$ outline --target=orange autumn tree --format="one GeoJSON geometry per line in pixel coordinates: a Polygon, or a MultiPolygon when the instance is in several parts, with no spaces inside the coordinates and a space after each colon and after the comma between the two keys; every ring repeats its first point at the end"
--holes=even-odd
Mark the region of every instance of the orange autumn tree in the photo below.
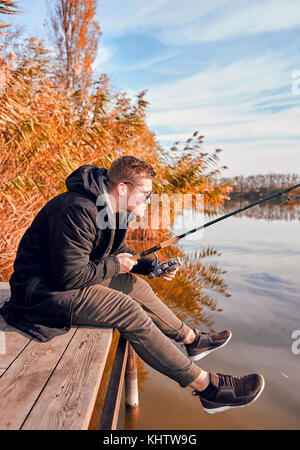
{"type": "Polygon", "coordinates": [[[92,78],[93,72],[92,65],[94,62],[97,54],[99,38],[101,37],[100,27],[95,19],[97,0],[48,0],[48,13],[50,18],[49,35],[56,51],[55,56],[57,63],[55,70],[55,75],[58,82],[64,84],[67,88],[71,88],[77,90],[82,102],[84,100],[92,83],[92,78]]]}
{"type": "Polygon", "coordinates": [[[5,64],[6,72],[5,85],[0,95],[0,173],[1,177],[0,194],[1,233],[0,248],[1,277],[5,281],[11,271],[16,249],[21,236],[32,220],[38,209],[52,197],[66,190],[65,178],[80,165],[93,164],[108,167],[118,154],[119,145],[129,150],[131,138],[135,140],[137,135],[144,130],[144,107],[137,102],[128,104],[126,109],[120,109],[118,96],[111,92],[104,77],[97,81],[97,88],[94,93],[86,98],[86,115],[81,113],[74,114],[74,90],[63,91],[48,75],[47,53],[40,42],[30,38],[22,61],[11,61],[11,66],[0,60],[0,65],[5,64]]]}

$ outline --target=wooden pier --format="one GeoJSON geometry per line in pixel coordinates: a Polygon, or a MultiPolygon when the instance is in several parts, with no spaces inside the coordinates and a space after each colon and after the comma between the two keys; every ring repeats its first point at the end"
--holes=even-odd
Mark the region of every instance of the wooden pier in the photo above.
{"type": "MultiPolygon", "coordinates": [[[[138,408],[138,395],[135,353],[129,343],[120,336],[117,330],[95,327],[74,326],[65,334],[55,337],[47,342],[41,342],[11,326],[0,315],[0,430],[59,430],[116,429],[123,387],[125,383],[125,403],[128,408],[138,408]]],[[[0,307],[8,300],[10,295],[9,283],[0,282],[0,307]]]]}

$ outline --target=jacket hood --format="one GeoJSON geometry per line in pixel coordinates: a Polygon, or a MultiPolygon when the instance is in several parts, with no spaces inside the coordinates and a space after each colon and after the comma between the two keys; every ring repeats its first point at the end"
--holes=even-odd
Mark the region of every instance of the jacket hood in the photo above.
{"type": "MultiPolygon", "coordinates": [[[[81,194],[85,195],[92,199],[96,204],[97,197],[100,195],[106,195],[103,187],[104,181],[107,177],[107,172],[108,172],[106,168],[99,168],[94,165],[83,165],[78,168],[68,176],[65,183],[69,192],[77,192],[81,194]]],[[[133,221],[136,217],[133,212],[126,211],[125,213],[118,213],[120,217],[119,221],[120,220],[125,220],[129,223],[133,221]],[[121,215],[124,217],[121,219],[121,215]]],[[[113,221],[112,216],[113,214],[111,210],[108,215],[109,215],[110,221],[113,221]]],[[[109,202],[106,200],[102,206],[107,207],[109,202]]]]}
{"type": "Polygon", "coordinates": [[[104,193],[103,188],[103,181],[107,174],[107,168],[99,168],[94,165],[83,165],[78,168],[68,176],[65,183],[68,190],[72,192],[77,192],[81,194],[86,195],[94,200],[100,195],[104,193]]]}

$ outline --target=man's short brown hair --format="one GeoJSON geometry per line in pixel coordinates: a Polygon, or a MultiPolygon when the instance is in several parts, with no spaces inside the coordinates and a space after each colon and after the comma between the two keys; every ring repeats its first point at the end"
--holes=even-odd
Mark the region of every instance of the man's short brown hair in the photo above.
{"type": "Polygon", "coordinates": [[[138,178],[144,177],[145,178],[150,178],[155,179],[156,173],[153,168],[152,165],[131,155],[125,155],[115,160],[112,164],[107,174],[109,187],[116,186],[118,183],[126,181],[131,181],[134,183],[138,181],[138,178]]]}

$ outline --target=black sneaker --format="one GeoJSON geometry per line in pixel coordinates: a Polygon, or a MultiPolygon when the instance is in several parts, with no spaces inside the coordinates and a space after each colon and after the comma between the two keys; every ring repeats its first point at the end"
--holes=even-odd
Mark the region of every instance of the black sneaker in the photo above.
{"type": "Polygon", "coordinates": [[[225,330],[215,334],[212,334],[201,332],[195,328],[194,331],[197,335],[194,341],[190,344],[183,344],[186,348],[187,353],[189,358],[194,361],[199,360],[213,351],[220,348],[224,346],[228,343],[232,336],[231,330],[225,330]]]}
{"type": "Polygon", "coordinates": [[[210,384],[208,389],[201,391],[194,390],[192,395],[198,395],[200,399],[203,408],[205,412],[210,413],[222,412],[231,408],[242,407],[256,400],[263,391],[265,383],[263,376],[259,374],[253,374],[242,376],[233,376],[210,372],[210,384]]]}

